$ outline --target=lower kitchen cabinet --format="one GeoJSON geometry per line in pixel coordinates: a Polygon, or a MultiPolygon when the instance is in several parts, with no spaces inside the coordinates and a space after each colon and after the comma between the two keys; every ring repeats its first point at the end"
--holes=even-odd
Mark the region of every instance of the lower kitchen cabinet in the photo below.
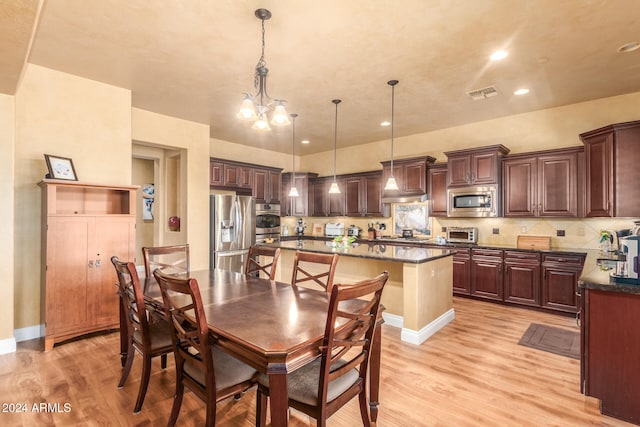
{"type": "Polygon", "coordinates": [[[640,425],[640,362],[640,335],[638,327],[640,323],[640,295],[626,292],[608,291],[583,289],[581,333],[581,380],[582,390],[585,395],[600,399],[600,409],[603,414],[625,420],[640,425]]]}
{"type": "Polygon", "coordinates": [[[581,273],[584,261],[584,257],[580,256],[567,256],[556,254],[544,254],[542,260],[542,269],[543,275],[542,282],[542,297],[541,306],[547,308],[559,311],[574,313],[578,312],[577,282],[581,273]]]}
{"type": "Polygon", "coordinates": [[[471,295],[477,297],[494,300],[503,300],[503,251],[492,249],[471,249],[471,295]]]}
{"type": "Polygon", "coordinates": [[[470,249],[456,249],[456,253],[453,257],[453,293],[460,295],[469,295],[471,291],[470,288],[470,249]]]}
{"type": "Polygon", "coordinates": [[[505,251],[504,296],[504,301],[527,305],[536,306],[540,306],[540,294],[541,258],[539,253],[516,251],[505,251]]]}

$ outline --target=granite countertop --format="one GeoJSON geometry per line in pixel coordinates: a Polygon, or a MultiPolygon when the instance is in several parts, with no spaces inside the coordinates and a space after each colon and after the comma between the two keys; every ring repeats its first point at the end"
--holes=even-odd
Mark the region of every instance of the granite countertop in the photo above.
{"type": "Polygon", "coordinates": [[[610,276],[611,270],[602,270],[597,263],[598,259],[615,259],[615,255],[605,255],[601,252],[597,250],[588,250],[582,273],[578,281],[579,288],[584,289],[589,289],[620,292],[634,294],[640,294],[640,284],[626,283],[618,282],[610,276]]]}
{"type": "Polygon", "coordinates": [[[351,244],[346,247],[334,246],[332,241],[309,239],[304,238],[300,240],[287,240],[266,244],[266,246],[278,247],[284,250],[298,250],[321,253],[336,253],[340,255],[397,262],[418,264],[453,255],[456,251],[449,248],[431,248],[411,246],[393,245],[386,244],[382,241],[358,242],[351,244]]]}

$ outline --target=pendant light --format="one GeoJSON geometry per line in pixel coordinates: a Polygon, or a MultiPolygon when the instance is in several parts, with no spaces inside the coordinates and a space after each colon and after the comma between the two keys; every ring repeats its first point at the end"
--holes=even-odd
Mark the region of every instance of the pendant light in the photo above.
{"type": "Polygon", "coordinates": [[[288,196],[291,197],[298,197],[299,195],[297,188],[295,186],[295,120],[298,114],[293,113],[289,115],[292,119],[292,128],[293,132],[292,143],[292,168],[291,187],[288,196]]]}
{"type": "Polygon", "coordinates": [[[398,80],[391,80],[386,83],[391,86],[392,90],[392,98],[391,121],[391,156],[390,171],[390,175],[385,185],[384,190],[389,191],[397,190],[399,189],[395,178],[393,174],[393,165],[394,143],[394,97],[395,85],[398,84],[398,80]]]}
{"type": "Polygon", "coordinates": [[[331,102],[335,104],[335,115],[334,138],[334,174],[333,181],[329,189],[329,194],[340,194],[341,192],[338,186],[336,179],[336,163],[337,141],[337,134],[338,112],[338,104],[342,101],[339,99],[335,99],[331,102]]]}

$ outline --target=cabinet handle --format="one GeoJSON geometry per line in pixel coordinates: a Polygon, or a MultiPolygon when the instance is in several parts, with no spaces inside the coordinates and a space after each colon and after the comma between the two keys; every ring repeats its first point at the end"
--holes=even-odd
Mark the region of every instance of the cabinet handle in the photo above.
{"type": "Polygon", "coordinates": [[[101,266],[101,260],[99,259],[98,258],[95,262],[95,264],[96,268],[102,267],[101,266]]]}
{"type": "Polygon", "coordinates": [[[538,214],[539,216],[542,210],[542,208],[541,204],[538,204],[538,214]]]}
{"type": "Polygon", "coordinates": [[[94,264],[94,261],[93,260],[89,260],[88,264],[88,268],[93,268],[94,264]]]}

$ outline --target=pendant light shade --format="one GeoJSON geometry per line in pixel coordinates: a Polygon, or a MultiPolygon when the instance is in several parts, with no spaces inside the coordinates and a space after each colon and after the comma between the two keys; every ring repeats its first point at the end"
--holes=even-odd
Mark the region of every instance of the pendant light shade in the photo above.
{"type": "Polygon", "coordinates": [[[387,191],[393,191],[399,189],[395,178],[393,174],[393,166],[394,144],[394,103],[395,87],[398,83],[398,80],[391,80],[386,83],[391,86],[392,90],[391,127],[391,156],[390,171],[390,175],[385,185],[384,190],[387,191]]]}
{"type": "Polygon", "coordinates": [[[299,195],[297,188],[295,186],[295,120],[298,115],[293,112],[290,116],[292,119],[292,131],[293,129],[292,136],[292,168],[291,187],[288,196],[291,197],[298,197],[299,195]]]}
{"type": "Polygon", "coordinates": [[[333,181],[329,189],[329,194],[340,194],[341,192],[337,183],[336,178],[336,164],[337,142],[337,136],[338,114],[338,104],[342,101],[339,99],[335,99],[331,102],[335,104],[335,115],[334,138],[334,174],[333,181]]]}

